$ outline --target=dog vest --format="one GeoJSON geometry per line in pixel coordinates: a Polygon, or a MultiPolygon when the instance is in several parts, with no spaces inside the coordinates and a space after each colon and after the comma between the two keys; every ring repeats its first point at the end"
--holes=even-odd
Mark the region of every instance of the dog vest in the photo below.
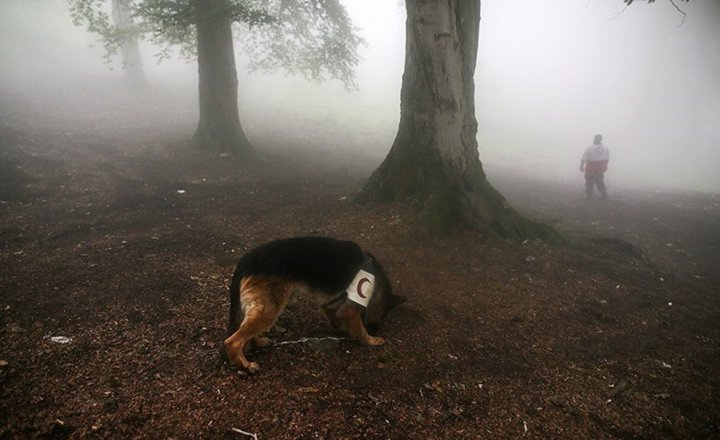
{"type": "Polygon", "coordinates": [[[346,290],[348,299],[366,308],[372,297],[374,292],[375,278],[373,272],[373,265],[372,258],[365,255],[365,259],[360,269],[346,290]]]}

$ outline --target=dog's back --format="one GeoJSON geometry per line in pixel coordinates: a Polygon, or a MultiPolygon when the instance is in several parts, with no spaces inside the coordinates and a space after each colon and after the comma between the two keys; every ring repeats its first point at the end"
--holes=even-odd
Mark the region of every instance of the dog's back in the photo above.
{"type": "Polygon", "coordinates": [[[259,246],[241,258],[233,275],[233,282],[238,283],[242,277],[253,275],[258,276],[282,276],[306,283],[311,289],[329,292],[338,292],[343,290],[348,286],[363,263],[364,255],[361,249],[356,243],[349,241],[342,241],[326,237],[296,237],[277,240],[259,246]]]}

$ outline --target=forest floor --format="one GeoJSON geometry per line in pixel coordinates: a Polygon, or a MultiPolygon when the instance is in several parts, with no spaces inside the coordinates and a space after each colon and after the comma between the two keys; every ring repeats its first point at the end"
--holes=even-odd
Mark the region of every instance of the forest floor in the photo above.
{"type": "Polygon", "coordinates": [[[266,146],[253,161],[192,150],[181,135],[140,120],[124,121],[108,103],[104,114],[4,90],[0,116],[0,438],[250,438],[241,430],[263,439],[586,438],[720,438],[720,196],[708,194],[612,188],[609,201],[584,200],[581,178],[573,186],[500,172],[493,182],[521,212],[554,225],[569,239],[567,244],[554,246],[534,241],[510,244],[469,230],[457,230],[442,238],[427,236],[413,227],[414,208],[399,204],[360,206],[352,200],[376,162],[329,150],[266,146]],[[254,377],[223,364],[219,357],[228,307],[226,284],[239,257],[252,247],[275,238],[311,234],[354,240],[381,259],[397,291],[410,300],[392,312],[379,333],[389,342],[381,347],[364,347],[351,340],[310,339],[336,336],[310,301],[302,298],[281,316],[272,335],[279,344],[250,355],[263,368],[254,377]]]}

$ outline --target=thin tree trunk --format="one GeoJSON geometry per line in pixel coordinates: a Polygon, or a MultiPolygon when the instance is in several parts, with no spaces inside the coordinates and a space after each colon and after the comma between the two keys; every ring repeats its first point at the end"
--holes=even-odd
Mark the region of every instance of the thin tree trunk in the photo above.
{"type": "Polygon", "coordinates": [[[198,50],[199,92],[199,123],[192,140],[196,147],[220,152],[247,153],[251,152],[251,146],[244,133],[240,124],[237,99],[238,84],[233,45],[231,22],[226,13],[227,0],[199,0],[196,6],[200,12],[197,27],[198,50]]]}
{"type": "MultiPolygon", "coordinates": [[[[120,46],[123,63],[123,69],[125,78],[131,87],[140,89],[144,88],[147,84],[144,74],[139,48],[139,44],[137,36],[125,38],[120,46]]],[[[133,26],[133,20],[131,12],[128,6],[128,0],[112,0],[111,4],[113,21],[118,28],[125,30],[133,26]]]]}
{"type": "Polygon", "coordinates": [[[401,118],[397,136],[387,157],[366,183],[363,194],[368,199],[381,200],[399,200],[407,198],[418,200],[423,204],[422,222],[431,230],[443,230],[460,223],[482,230],[490,230],[502,236],[515,238],[552,235],[552,229],[526,219],[510,208],[503,197],[487,182],[478,153],[474,95],[474,74],[477,54],[480,11],[480,0],[406,0],[407,13],[406,34],[406,55],[401,94],[401,118]]]}

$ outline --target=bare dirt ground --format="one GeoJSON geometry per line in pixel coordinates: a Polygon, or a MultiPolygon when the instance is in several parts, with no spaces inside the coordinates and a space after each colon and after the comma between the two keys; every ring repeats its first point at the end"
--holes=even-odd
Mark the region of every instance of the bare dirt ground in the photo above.
{"type": "MultiPolygon", "coordinates": [[[[122,117],[128,99],[104,89],[74,89],[34,98],[27,89],[0,88],[0,438],[251,438],[236,430],[257,434],[259,439],[512,438],[720,438],[720,197],[716,195],[614,189],[608,202],[585,202],[580,187],[528,179],[495,170],[493,180],[516,208],[554,225],[570,239],[567,245],[552,246],[537,242],[507,243],[463,229],[442,238],[425,236],[412,226],[414,208],[400,205],[362,206],[351,201],[375,163],[347,154],[285,145],[263,146],[255,161],[195,151],[186,142],[192,128],[176,132],[173,112],[164,123],[143,116],[162,114],[167,103],[158,96],[155,108],[138,108],[136,114],[122,117]],[[252,377],[220,363],[219,355],[228,306],[225,285],[241,253],[273,238],[317,233],[356,241],[382,259],[398,292],[410,300],[395,311],[380,332],[390,343],[382,347],[365,347],[347,339],[327,344],[292,342],[252,354],[263,370],[252,377]]],[[[277,343],[335,336],[313,305],[302,299],[282,315],[273,334],[277,343]]]]}

